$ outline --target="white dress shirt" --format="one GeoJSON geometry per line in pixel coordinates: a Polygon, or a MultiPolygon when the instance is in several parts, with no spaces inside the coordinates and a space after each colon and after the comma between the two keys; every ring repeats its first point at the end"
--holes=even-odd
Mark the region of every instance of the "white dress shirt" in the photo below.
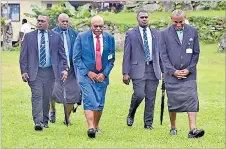
{"type": "MultiPolygon", "coordinates": [[[[101,56],[103,52],[103,38],[102,33],[101,35],[99,35],[100,43],[100,47],[101,49],[100,48],[101,52],[101,56]]],[[[93,32],[93,36],[94,46],[95,56],[96,56],[96,45],[97,39],[95,34],[93,32]]],[[[95,57],[95,58],[96,58],[96,57],[95,57]]]]}
{"type": "MultiPolygon", "coordinates": [[[[146,29],[146,30],[148,42],[150,54],[153,53],[152,50],[152,37],[151,32],[148,26],[146,29]]],[[[143,28],[139,26],[139,30],[142,38],[143,43],[144,43],[143,34],[143,28]]],[[[152,57],[151,56],[151,58],[152,58],[152,57]]]]}

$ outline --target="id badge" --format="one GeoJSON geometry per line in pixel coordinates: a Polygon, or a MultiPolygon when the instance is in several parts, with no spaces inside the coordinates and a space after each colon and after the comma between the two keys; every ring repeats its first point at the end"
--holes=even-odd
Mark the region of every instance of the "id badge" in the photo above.
{"type": "Polygon", "coordinates": [[[108,60],[109,60],[113,58],[112,54],[108,55],[108,60]]]}
{"type": "Polygon", "coordinates": [[[193,53],[193,50],[191,48],[187,48],[189,49],[186,49],[186,53],[193,53]]]}

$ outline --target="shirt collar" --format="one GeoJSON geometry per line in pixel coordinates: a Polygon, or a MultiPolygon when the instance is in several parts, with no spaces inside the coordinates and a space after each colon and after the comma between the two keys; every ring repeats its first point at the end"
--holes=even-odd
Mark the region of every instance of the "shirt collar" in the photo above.
{"type": "MultiPolygon", "coordinates": [[[[38,30],[39,35],[41,33],[43,32],[40,30],[38,30]]],[[[45,34],[46,32],[47,34],[47,30],[43,30],[45,34]]]]}
{"type": "Polygon", "coordinates": [[[63,33],[65,30],[65,33],[68,33],[68,29],[64,30],[59,27],[60,33],[63,33]]]}
{"type": "MultiPolygon", "coordinates": [[[[145,29],[143,27],[139,26],[139,30],[143,31],[145,29]]],[[[146,29],[147,31],[149,27],[147,25],[146,29]]]]}
{"type": "MultiPolygon", "coordinates": [[[[94,38],[96,38],[96,35],[92,32],[94,38]]],[[[99,38],[102,38],[102,34],[101,35],[100,33],[99,38]]]]}

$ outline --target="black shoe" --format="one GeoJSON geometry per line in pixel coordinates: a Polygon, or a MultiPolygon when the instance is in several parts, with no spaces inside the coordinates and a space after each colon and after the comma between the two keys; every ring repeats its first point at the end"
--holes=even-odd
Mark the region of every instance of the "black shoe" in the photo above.
{"type": "MultiPolygon", "coordinates": [[[[69,119],[68,120],[68,126],[69,126],[73,125],[69,119]]],[[[63,123],[66,125],[66,122],[65,119],[63,123]]]]}
{"type": "Polygon", "coordinates": [[[204,130],[199,129],[201,130],[199,130],[195,128],[193,129],[190,131],[189,130],[188,138],[197,138],[201,137],[205,134],[204,130]]]}
{"type": "Polygon", "coordinates": [[[42,123],[42,127],[45,128],[49,128],[48,123],[49,122],[44,122],[46,123],[42,123]]]}
{"type": "Polygon", "coordinates": [[[134,119],[131,117],[127,117],[127,124],[128,126],[132,126],[134,122],[134,119]]]}
{"type": "Polygon", "coordinates": [[[176,136],[177,134],[177,129],[175,128],[171,128],[170,131],[170,135],[172,136],[176,136]]]}
{"type": "Polygon", "coordinates": [[[51,123],[55,123],[56,119],[56,111],[52,111],[54,112],[49,112],[49,120],[51,123]]]}
{"type": "Polygon", "coordinates": [[[43,127],[41,123],[37,124],[35,124],[35,127],[34,127],[36,131],[42,131],[43,129],[43,127]]]}
{"type": "Polygon", "coordinates": [[[88,129],[87,133],[88,137],[93,138],[95,138],[96,131],[95,128],[92,128],[88,129]]]}
{"type": "Polygon", "coordinates": [[[96,134],[102,134],[102,132],[99,128],[95,128],[96,132],[96,134]]]}
{"type": "Polygon", "coordinates": [[[144,128],[147,129],[151,130],[154,129],[151,125],[145,125],[144,128]]]}

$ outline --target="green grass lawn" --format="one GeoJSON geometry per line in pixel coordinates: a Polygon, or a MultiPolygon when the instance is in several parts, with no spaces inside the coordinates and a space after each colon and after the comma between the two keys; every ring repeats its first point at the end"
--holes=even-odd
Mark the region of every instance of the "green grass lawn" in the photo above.
{"type": "Polygon", "coordinates": [[[20,75],[18,60],[19,56],[19,51],[9,52],[1,52],[2,58],[2,117],[2,133],[1,140],[2,148],[224,148],[225,146],[225,58],[225,54],[221,53],[217,53],[217,44],[201,44],[201,51],[200,60],[198,66],[198,91],[200,103],[200,111],[198,114],[197,127],[204,129],[206,133],[203,138],[195,139],[187,139],[188,129],[188,121],[186,113],[178,114],[177,119],[178,136],[172,137],[169,134],[170,124],[167,109],[165,109],[163,126],[159,124],[161,90],[159,87],[156,102],[154,122],[154,129],[150,131],[143,128],[143,116],[144,104],[143,102],[137,111],[133,127],[126,126],[126,118],[128,111],[132,90],[132,86],[127,86],[122,83],[121,66],[123,53],[117,53],[115,65],[111,74],[111,82],[107,92],[106,103],[103,116],[100,123],[103,134],[98,135],[96,139],[88,139],[86,134],[87,126],[82,107],[79,108],[76,114],[72,114],[71,120],[74,124],[69,127],[63,126],[63,106],[58,104],[57,107],[57,120],[55,124],[50,124],[50,128],[46,129],[42,132],[38,132],[34,131],[34,125],[32,120],[31,111],[30,89],[27,84],[22,82],[20,75]]]}
{"type": "MultiPolygon", "coordinates": [[[[116,14],[112,13],[104,14],[99,14],[104,17],[104,20],[109,21],[116,23],[129,24],[137,24],[136,15],[136,13],[135,12],[132,12],[128,13],[120,13],[116,14]]],[[[186,15],[187,17],[196,16],[203,16],[212,17],[214,16],[225,17],[225,11],[219,11],[209,10],[207,11],[186,11],[186,15]]],[[[152,12],[154,13],[150,13],[150,23],[154,22],[155,21],[167,18],[171,16],[171,12],[152,12]]]]}

